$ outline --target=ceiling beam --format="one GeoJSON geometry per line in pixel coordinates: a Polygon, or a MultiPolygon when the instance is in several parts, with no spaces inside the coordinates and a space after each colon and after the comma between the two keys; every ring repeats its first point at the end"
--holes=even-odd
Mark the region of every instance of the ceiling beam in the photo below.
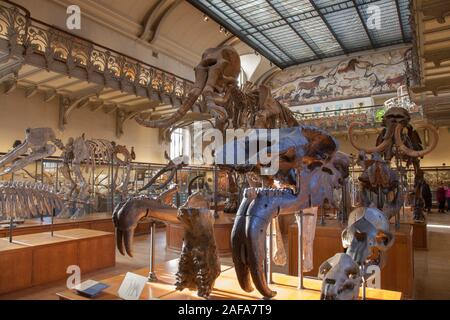
{"type": "Polygon", "coordinates": [[[179,0],[159,0],[156,5],[152,6],[146,16],[145,23],[143,26],[143,30],[139,38],[146,41],[150,43],[154,40],[162,21],[163,21],[164,17],[168,15],[181,1],[179,0]]]}
{"type": "Polygon", "coordinates": [[[27,72],[19,73],[18,79],[19,81],[28,77],[30,77],[38,74],[45,71],[45,72],[49,72],[47,70],[38,68],[27,72]]]}
{"type": "Polygon", "coordinates": [[[343,44],[326,19],[320,10],[320,8],[311,0],[309,0],[309,1],[311,5],[318,14],[321,19],[338,44],[339,44],[344,53],[348,55],[349,51],[343,44]]]}
{"type": "MultiPolygon", "coordinates": [[[[256,51],[260,53],[276,65],[281,68],[286,66],[282,64],[276,59],[277,55],[268,48],[264,47],[259,47],[254,43],[247,38],[240,30],[237,30],[226,21],[223,21],[218,15],[213,12],[200,2],[193,0],[187,0],[190,4],[206,14],[220,25],[222,25],[232,32],[242,41],[248,45],[256,51]]],[[[210,5],[214,7],[216,11],[222,12],[211,1],[210,5]]],[[[232,19],[228,15],[224,15],[231,21],[232,19]]]]}
{"type": "Polygon", "coordinates": [[[39,90],[38,86],[30,86],[25,89],[25,96],[26,98],[30,98],[36,94],[39,90]]]}
{"type": "Polygon", "coordinates": [[[302,42],[304,42],[314,54],[317,57],[315,58],[321,59],[322,57],[320,53],[308,42],[307,42],[297,29],[293,27],[291,23],[284,19],[283,16],[273,3],[270,2],[270,0],[266,0],[266,3],[270,5],[270,6],[277,14],[279,16],[284,20],[291,29],[291,30],[295,32],[302,42]]]}
{"type": "MultiPolygon", "coordinates": [[[[305,21],[318,17],[324,11],[328,13],[335,13],[349,9],[348,7],[340,6],[337,9],[335,2],[330,5],[320,7],[321,11],[316,10],[316,9],[308,11],[304,11],[304,12],[286,16],[282,19],[273,20],[272,23],[278,23],[282,22],[286,19],[291,19],[305,21]]],[[[366,0],[364,4],[366,5],[377,2],[382,0],[366,0]]],[[[265,23],[263,24],[255,25],[256,29],[257,28],[267,25],[265,23]]],[[[353,0],[348,0],[346,4],[351,2],[353,0]]],[[[242,29],[243,32],[249,29],[242,29]]],[[[311,3],[314,7],[318,7],[316,6],[311,3]]]]}
{"type": "MultiPolygon", "coordinates": [[[[260,34],[273,45],[281,52],[285,55],[290,59],[292,63],[295,63],[296,59],[287,53],[283,51],[281,47],[280,47],[271,39],[267,36],[261,31],[260,30],[260,34]]],[[[249,25],[254,27],[253,23],[250,21],[232,6],[229,4],[227,0],[222,0],[233,12],[239,16],[249,24],[249,25]]]]}
{"type": "Polygon", "coordinates": [[[354,7],[359,17],[361,23],[370,42],[372,49],[373,49],[376,47],[365,22],[364,23],[364,18],[363,18],[358,6],[356,2],[356,0],[352,0],[354,7]]]}
{"type": "Polygon", "coordinates": [[[405,43],[407,42],[403,26],[401,15],[400,9],[399,2],[398,0],[394,0],[396,5],[397,14],[401,31],[402,38],[405,43]]]}

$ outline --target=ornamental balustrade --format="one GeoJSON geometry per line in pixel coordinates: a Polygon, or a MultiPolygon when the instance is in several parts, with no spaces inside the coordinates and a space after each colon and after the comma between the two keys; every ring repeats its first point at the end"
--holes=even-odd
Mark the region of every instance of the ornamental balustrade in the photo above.
{"type": "MultiPolygon", "coordinates": [[[[331,131],[347,131],[349,125],[353,122],[360,122],[364,124],[366,128],[379,128],[384,114],[387,109],[386,105],[377,105],[375,106],[368,106],[348,108],[336,110],[326,110],[318,112],[307,112],[309,113],[294,112],[294,115],[302,124],[316,126],[331,131]]],[[[413,122],[423,118],[422,107],[416,106],[409,110],[413,122]]]]}
{"type": "Polygon", "coordinates": [[[0,49],[7,53],[0,62],[8,61],[13,58],[19,59],[24,63],[40,67],[44,67],[48,70],[66,74],[72,77],[78,78],[137,95],[152,98],[155,94],[166,95],[179,101],[171,101],[174,105],[186,96],[193,84],[191,81],[181,78],[148,64],[64,31],[32,18],[27,10],[15,4],[2,1],[0,5],[0,49]]]}

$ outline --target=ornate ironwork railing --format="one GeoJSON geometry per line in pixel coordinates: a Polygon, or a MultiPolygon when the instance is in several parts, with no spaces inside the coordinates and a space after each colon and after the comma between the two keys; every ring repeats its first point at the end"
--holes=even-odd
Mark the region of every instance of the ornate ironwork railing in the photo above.
{"type": "Polygon", "coordinates": [[[139,89],[149,96],[152,91],[165,94],[172,97],[184,98],[192,87],[192,82],[133,58],[75,35],[69,33],[32,18],[27,10],[9,1],[0,1],[0,38],[7,41],[10,56],[21,55],[26,61],[31,54],[38,54],[45,58],[45,67],[50,70],[55,62],[63,62],[66,66],[68,75],[75,76],[83,74],[80,70],[84,71],[84,77],[89,81],[95,77],[102,76],[106,86],[110,80],[118,82],[121,90],[135,92],[139,89]]]}
{"type": "MultiPolygon", "coordinates": [[[[316,126],[327,130],[336,131],[347,130],[348,126],[353,122],[358,122],[365,123],[367,127],[379,128],[384,114],[387,109],[385,105],[377,105],[373,106],[356,107],[336,110],[328,110],[317,112],[310,112],[304,113],[298,112],[294,112],[294,116],[303,124],[316,126]]],[[[422,114],[422,108],[418,105],[417,108],[409,111],[413,120],[422,114]]]]}

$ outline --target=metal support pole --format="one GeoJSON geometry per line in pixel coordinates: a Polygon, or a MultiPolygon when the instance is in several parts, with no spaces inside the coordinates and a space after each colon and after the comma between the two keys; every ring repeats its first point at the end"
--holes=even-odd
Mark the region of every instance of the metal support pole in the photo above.
{"type": "Polygon", "coordinates": [[[13,237],[13,224],[14,218],[12,217],[10,217],[9,232],[9,242],[12,243],[13,237]]]}
{"type": "Polygon", "coordinates": [[[303,211],[300,211],[295,214],[298,228],[298,277],[299,281],[298,285],[298,289],[304,289],[303,278],[303,211]]]}
{"type": "Polygon", "coordinates": [[[35,178],[35,183],[37,183],[38,179],[38,172],[37,174],[38,168],[38,164],[36,160],[35,162],[35,175],[34,180],[35,178]]]}
{"type": "Polygon", "coordinates": [[[180,206],[180,193],[179,195],[180,185],[178,179],[178,169],[176,169],[175,172],[175,182],[179,187],[177,188],[176,195],[176,207],[179,208],[180,206]]]}
{"type": "Polygon", "coordinates": [[[214,165],[214,217],[217,218],[219,217],[218,210],[218,201],[217,192],[218,178],[217,167],[218,166],[214,165]]]}
{"type": "Polygon", "coordinates": [[[367,280],[365,277],[365,263],[359,268],[361,269],[362,277],[362,300],[366,300],[366,296],[367,280]]]}
{"type": "MultiPolygon", "coordinates": [[[[155,282],[158,280],[154,269],[155,265],[155,249],[154,240],[156,228],[156,223],[153,221],[151,221],[150,236],[150,252],[149,267],[148,282],[155,282]]],[[[148,208],[147,210],[147,215],[148,213],[148,208]]]]}
{"type": "Polygon", "coordinates": [[[348,215],[347,208],[348,210],[347,197],[348,184],[349,180],[347,179],[346,178],[342,188],[342,202],[341,200],[342,208],[342,224],[344,224],[346,223],[348,218],[348,215]]]}
{"type": "Polygon", "coordinates": [[[320,225],[324,226],[325,224],[325,213],[324,206],[323,203],[320,207],[321,212],[321,216],[320,225]]]}
{"type": "Polygon", "coordinates": [[[380,211],[381,210],[383,206],[382,201],[382,190],[381,186],[378,187],[377,202],[377,207],[380,211]]]}
{"type": "Polygon", "coordinates": [[[44,183],[44,163],[43,161],[45,160],[41,160],[40,165],[41,163],[41,183],[44,183]]]}
{"type": "Polygon", "coordinates": [[[54,235],[54,229],[53,231],[54,221],[55,213],[56,209],[54,208],[52,209],[51,222],[51,237],[55,236],[54,235]]]}
{"type": "Polygon", "coordinates": [[[114,171],[114,157],[112,157],[111,160],[111,212],[113,215],[114,211],[114,198],[115,188],[114,171]]]}
{"type": "Polygon", "coordinates": [[[58,193],[59,189],[58,183],[59,177],[59,162],[56,162],[56,167],[55,182],[55,192],[58,193]]]}

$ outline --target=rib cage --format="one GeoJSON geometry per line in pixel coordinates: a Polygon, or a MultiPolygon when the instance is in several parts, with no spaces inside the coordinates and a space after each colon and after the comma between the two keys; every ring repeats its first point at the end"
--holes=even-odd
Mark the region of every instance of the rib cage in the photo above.
{"type": "Polygon", "coordinates": [[[62,210],[64,206],[63,201],[51,186],[39,183],[9,182],[0,183],[0,211],[2,216],[21,218],[27,218],[42,215],[51,215],[54,209],[58,210],[62,210]]]}

